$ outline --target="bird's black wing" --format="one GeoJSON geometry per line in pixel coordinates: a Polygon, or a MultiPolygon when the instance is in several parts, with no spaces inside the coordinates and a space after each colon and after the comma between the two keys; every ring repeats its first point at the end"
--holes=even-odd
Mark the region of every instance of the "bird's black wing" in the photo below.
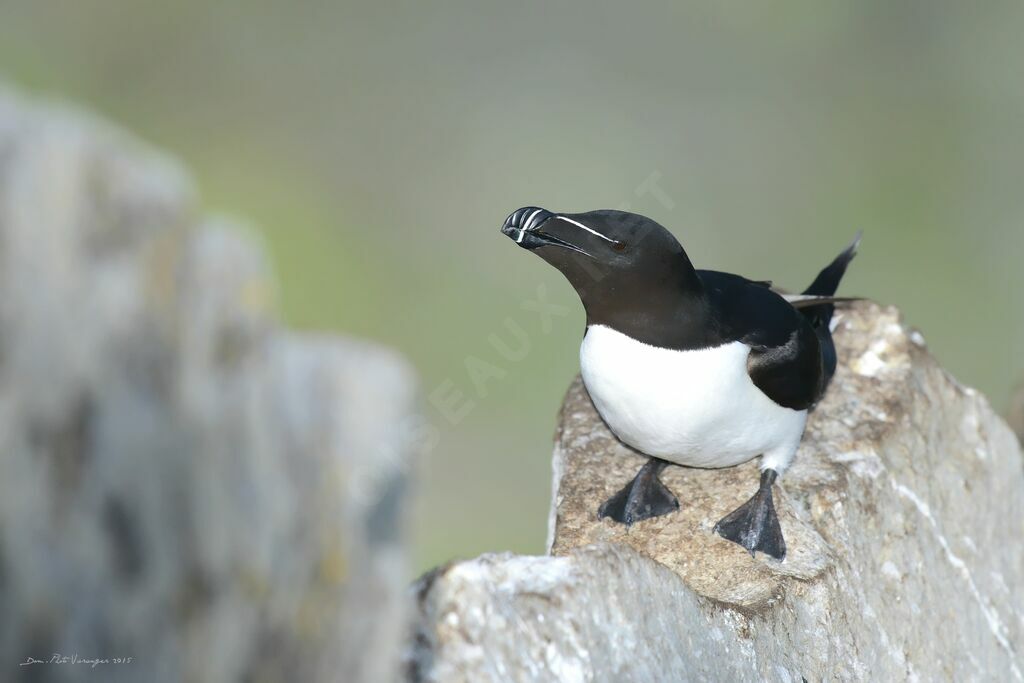
{"type": "Polygon", "coordinates": [[[724,340],[741,342],[752,348],[747,363],[748,373],[756,386],[777,404],[796,410],[810,409],[823,393],[824,381],[820,343],[812,327],[802,315],[779,295],[761,284],[733,274],[700,270],[698,274],[703,283],[710,308],[714,313],[719,336],[724,340]]]}

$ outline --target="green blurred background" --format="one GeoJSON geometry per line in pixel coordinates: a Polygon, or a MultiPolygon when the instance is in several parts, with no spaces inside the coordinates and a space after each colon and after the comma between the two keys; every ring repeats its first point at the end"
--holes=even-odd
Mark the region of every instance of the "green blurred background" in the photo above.
{"type": "Polygon", "coordinates": [[[427,458],[418,498],[416,569],[489,550],[542,551],[546,527],[551,436],[562,394],[575,371],[583,318],[573,292],[554,271],[515,248],[497,230],[508,211],[529,203],[566,211],[629,207],[672,228],[696,264],[801,287],[862,227],[866,240],[842,290],[899,305],[945,365],[964,382],[982,388],[1000,409],[1024,370],[1021,254],[1024,247],[1024,5],[1018,2],[866,1],[793,0],[774,3],[481,3],[169,2],[6,0],[0,6],[0,75],[30,91],[83,104],[181,157],[196,174],[206,207],[249,219],[265,237],[281,279],[283,315],[297,327],[346,331],[393,345],[411,358],[424,380],[424,406],[438,437],[427,458]],[[545,334],[541,317],[527,308],[540,285],[552,303],[569,308],[545,334]],[[524,360],[504,360],[488,337],[519,346],[507,320],[530,341],[524,360]],[[476,386],[467,370],[467,365],[501,375],[476,386]],[[464,415],[453,423],[438,406],[447,402],[464,415]],[[665,193],[642,191],[646,180],[665,193]]]}

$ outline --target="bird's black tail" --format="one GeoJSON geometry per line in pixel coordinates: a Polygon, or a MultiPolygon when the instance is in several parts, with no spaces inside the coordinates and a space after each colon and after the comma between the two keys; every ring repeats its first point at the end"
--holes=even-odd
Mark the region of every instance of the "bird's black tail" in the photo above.
{"type": "MultiPolygon", "coordinates": [[[[853,241],[827,266],[822,270],[811,284],[803,293],[804,295],[825,296],[833,296],[849,264],[856,254],[863,234],[859,230],[853,241]]],[[[800,311],[813,326],[821,343],[826,383],[834,373],[836,366],[836,354],[829,327],[834,310],[834,303],[826,303],[818,305],[800,307],[800,311]]]]}
{"type": "Polygon", "coordinates": [[[858,231],[852,242],[827,266],[821,271],[812,283],[803,293],[804,295],[830,296],[834,295],[849,263],[850,263],[856,254],[862,238],[862,231],[858,231]]]}

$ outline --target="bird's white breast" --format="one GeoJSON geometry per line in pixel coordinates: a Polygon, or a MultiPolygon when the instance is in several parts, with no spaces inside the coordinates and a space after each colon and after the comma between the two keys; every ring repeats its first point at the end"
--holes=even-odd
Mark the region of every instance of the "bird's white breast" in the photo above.
{"type": "Polygon", "coordinates": [[[764,465],[781,471],[787,466],[799,443],[806,420],[806,411],[797,411],[777,405],[752,383],[746,368],[750,348],[739,341],[707,349],[679,351],[651,346],[602,325],[590,325],[581,347],[581,368],[583,380],[602,418],[622,441],[645,453],[683,465],[702,467],[725,467],[743,462],[764,453],[764,465]]]}

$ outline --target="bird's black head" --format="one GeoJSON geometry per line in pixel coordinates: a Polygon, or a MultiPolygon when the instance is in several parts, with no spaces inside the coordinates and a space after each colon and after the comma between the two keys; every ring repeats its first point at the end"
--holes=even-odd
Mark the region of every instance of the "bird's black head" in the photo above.
{"type": "Polygon", "coordinates": [[[531,250],[563,273],[578,293],[586,310],[588,324],[605,324],[628,333],[676,315],[681,307],[693,308],[693,303],[702,297],[701,284],[683,248],[671,233],[653,220],[637,214],[612,210],[600,210],[574,214],[560,214],[536,207],[525,207],[515,211],[506,218],[501,231],[522,247],[531,250]]]}

